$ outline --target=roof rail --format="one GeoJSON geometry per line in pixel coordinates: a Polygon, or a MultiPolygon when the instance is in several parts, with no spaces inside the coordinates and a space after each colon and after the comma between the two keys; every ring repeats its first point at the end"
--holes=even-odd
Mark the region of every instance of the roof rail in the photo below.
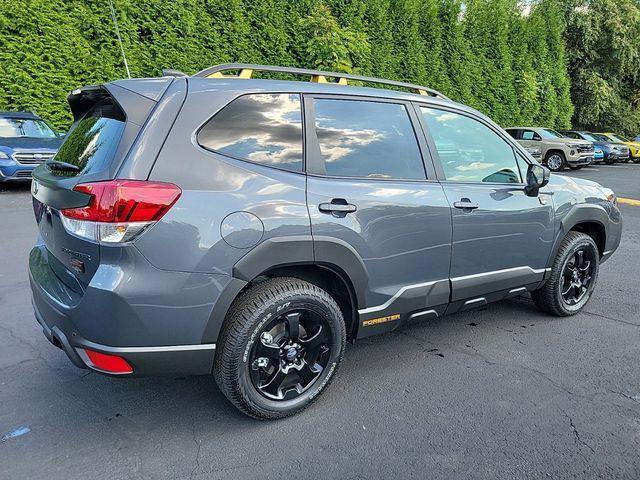
{"type": "Polygon", "coordinates": [[[266,65],[235,63],[231,63],[213,66],[196,73],[194,77],[215,78],[239,78],[250,79],[255,71],[285,73],[299,75],[309,76],[311,82],[320,83],[335,83],[341,85],[348,85],[347,80],[366,82],[405,88],[422,95],[428,95],[447,100],[451,100],[436,90],[415,84],[364,76],[317,70],[266,65]],[[239,71],[238,75],[223,75],[229,71],[239,71]],[[329,82],[326,77],[335,79],[335,82],[329,82]]]}

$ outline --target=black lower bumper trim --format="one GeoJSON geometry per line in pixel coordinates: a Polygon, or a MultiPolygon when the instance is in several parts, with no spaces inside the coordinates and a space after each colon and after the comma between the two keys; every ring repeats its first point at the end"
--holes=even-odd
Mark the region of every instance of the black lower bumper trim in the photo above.
{"type": "Polygon", "coordinates": [[[211,374],[216,344],[179,345],[175,346],[116,347],[106,346],[92,342],[75,335],[72,343],[64,332],[56,326],[49,327],[43,319],[34,303],[35,318],[41,326],[45,337],[54,345],[63,350],[72,363],[76,366],[83,369],[90,368],[98,372],[108,374],[92,368],[85,363],[78,353],[77,349],[85,348],[107,354],[117,355],[127,360],[133,366],[133,374],[123,376],[143,376],[177,374],[190,375],[196,375],[211,374]]]}

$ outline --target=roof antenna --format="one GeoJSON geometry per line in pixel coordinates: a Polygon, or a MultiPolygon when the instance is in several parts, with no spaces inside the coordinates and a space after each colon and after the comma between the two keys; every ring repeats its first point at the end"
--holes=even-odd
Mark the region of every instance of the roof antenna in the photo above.
{"type": "Polygon", "coordinates": [[[124,63],[128,78],[130,79],[131,75],[125,53],[122,41],[120,34],[117,20],[112,0],[108,0],[113,21],[114,22],[115,30],[120,47],[124,63]]]}

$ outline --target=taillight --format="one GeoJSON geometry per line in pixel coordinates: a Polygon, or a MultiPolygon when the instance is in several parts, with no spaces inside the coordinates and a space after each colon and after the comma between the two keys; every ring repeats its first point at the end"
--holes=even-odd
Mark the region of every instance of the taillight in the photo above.
{"type": "Polygon", "coordinates": [[[181,189],[176,185],[169,183],[132,180],[111,180],[111,181],[87,183],[76,185],[74,190],[91,196],[88,206],[61,210],[61,219],[66,230],[73,235],[106,244],[112,244],[132,241],[146,229],[161,218],[181,196],[181,189]]]}

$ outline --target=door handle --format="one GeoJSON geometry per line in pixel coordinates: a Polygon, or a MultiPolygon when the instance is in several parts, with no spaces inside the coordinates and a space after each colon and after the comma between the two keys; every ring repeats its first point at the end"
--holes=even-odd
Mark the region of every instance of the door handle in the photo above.
{"type": "Polygon", "coordinates": [[[346,214],[355,212],[357,209],[356,205],[351,204],[347,203],[345,199],[334,199],[329,203],[320,203],[318,207],[321,212],[326,213],[346,214]]]}
{"type": "Polygon", "coordinates": [[[476,202],[472,202],[467,198],[463,198],[459,201],[454,203],[454,207],[456,208],[466,210],[464,209],[473,210],[479,208],[479,204],[476,202]]]}

